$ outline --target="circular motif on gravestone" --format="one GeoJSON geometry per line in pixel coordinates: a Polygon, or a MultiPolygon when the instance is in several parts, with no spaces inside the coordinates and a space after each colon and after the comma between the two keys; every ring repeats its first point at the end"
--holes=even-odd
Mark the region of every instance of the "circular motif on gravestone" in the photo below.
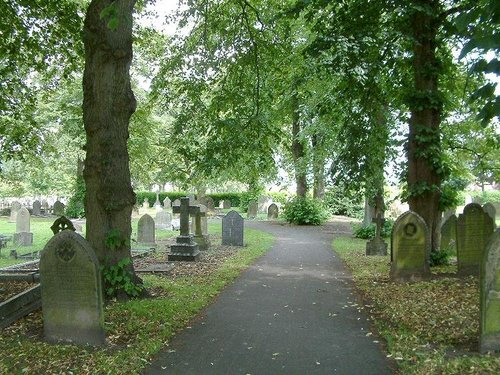
{"type": "Polygon", "coordinates": [[[415,235],[417,231],[417,229],[416,225],[412,223],[409,223],[405,225],[404,230],[405,235],[411,237],[415,235]]]}
{"type": "Polygon", "coordinates": [[[69,243],[65,242],[60,244],[56,251],[57,254],[60,260],[67,262],[71,261],[74,258],[75,254],[75,250],[73,246],[69,243]]]}

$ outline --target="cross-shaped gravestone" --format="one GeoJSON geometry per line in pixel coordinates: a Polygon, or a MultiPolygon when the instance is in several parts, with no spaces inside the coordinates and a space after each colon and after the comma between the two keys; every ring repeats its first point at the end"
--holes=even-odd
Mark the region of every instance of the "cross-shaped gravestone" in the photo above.
{"type": "Polygon", "coordinates": [[[381,237],[381,231],[383,226],[385,222],[385,220],[379,212],[376,217],[372,219],[372,222],[376,224],[376,232],[375,237],[381,237]]]}
{"type": "Polygon", "coordinates": [[[207,207],[200,204],[199,207],[199,211],[195,214],[194,219],[194,231],[195,235],[194,238],[195,242],[199,245],[199,250],[208,250],[210,243],[209,237],[206,231],[206,217],[207,207]],[[203,220],[204,222],[205,225],[203,225],[203,220]]]}
{"type": "Polygon", "coordinates": [[[173,213],[180,213],[180,235],[176,239],[176,244],[171,246],[171,251],[168,257],[168,261],[197,261],[200,255],[198,246],[196,242],[194,242],[193,237],[189,231],[189,218],[199,213],[200,207],[196,205],[190,206],[188,197],[184,197],[180,199],[180,205],[173,206],[173,213]]]}

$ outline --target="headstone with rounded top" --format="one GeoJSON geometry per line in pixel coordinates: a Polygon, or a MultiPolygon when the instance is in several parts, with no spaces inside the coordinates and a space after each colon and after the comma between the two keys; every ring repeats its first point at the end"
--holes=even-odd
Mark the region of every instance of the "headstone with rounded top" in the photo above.
{"type": "Polygon", "coordinates": [[[208,197],[206,198],[206,202],[207,210],[210,212],[214,212],[215,210],[215,206],[214,201],[212,197],[208,197]]]}
{"type": "Polygon", "coordinates": [[[223,201],[223,209],[231,209],[232,205],[231,206],[231,201],[228,199],[227,199],[223,201]]]}
{"type": "Polygon", "coordinates": [[[391,266],[390,275],[391,279],[398,281],[415,281],[427,278],[430,274],[428,258],[428,254],[430,254],[430,235],[426,224],[423,218],[414,212],[408,210],[398,218],[394,224],[391,237],[391,266]]]}
{"type": "Polygon", "coordinates": [[[144,245],[156,245],[155,238],[155,223],[153,218],[150,215],[146,214],[140,218],[138,222],[137,237],[137,242],[144,245]]]}
{"type": "Polygon", "coordinates": [[[167,195],[163,201],[163,209],[170,212],[172,211],[172,205],[171,201],[167,195]]]}
{"type": "Polygon", "coordinates": [[[483,210],[492,218],[493,222],[495,225],[496,227],[496,221],[495,223],[496,217],[496,211],[495,206],[491,203],[488,202],[483,205],[483,210]]]}
{"type": "Polygon", "coordinates": [[[251,219],[255,219],[257,217],[257,213],[258,205],[256,200],[251,200],[248,202],[247,217],[247,218],[251,219]]]}
{"type": "Polygon", "coordinates": [[[233,246],[243,246],[244,234],[244,220],[236,211],[232,210],[225,215],[222,220],[222,245],[233,246]]]}
{"type": "Polygon", "coordinates": [[[11,203],[10,211],[10,215],[9,222],[14,223],[16,223],[17,216],[17,212],[21,209],[22,205],[17,201],[15,201],[11,203]]]}
{"type": "Polygon", "coordinates": [[[41,254],[40,265],[40,272],[41,294],[44,336],[49,342],[58,343],[69,343],[79,345],[102,345],[105,341],[102,284],[99,263],[91,246],[82,236],[70,230],[63,230],[50,239],[41,254]]]}
{"type": "Polygon", "coordinates": [[[33,203],[32,210],[33,208],[32,212],[33,216],[40,216],[41,214],[41,202],[39,200],[35,200],[33,203]]]}
{"type": "Polygon", "coordinates": [[[496,229],[487,244],[484,256],[482,260],[480,278],[480,353],[493,352],[500,352],[500,229],[496,229]]]}
{"type": "Polygon", "coordinates": [[[367,242],[366,247],[366,252],[365,252],[367,256],[387,256],[387,243],[383,240],[382,235],[382,229],[384,225],[385,220],[379,212],[376,218],[372,218],[372,222],[376,224],[376,229],[374,238],[367,242]]]}
{"type": "Polygon", "coordinates": [[[157,229],[162,229],[171,230],[172,228],[172,214],[165,210],[161,210],[163,211],[157,212],[155,220],[155,225],[157,229]]]}
{"type": "Polygon", "coordinates": [[[269,220],[275,220],[277,219],[279,214],[279,210],[278,206],[274,203],[271,203],[268,207],[267,211],[267,215],[269,220]]]}
{"type": "Polygon", "coordinates": [[[33,233],[30,232],[30,214],[27,208],[23,207],[18,210],[17,214],[16,223],[16,232],[13,237],[13,241],[16,245],[21,246],[29,246],[33,245],[33,233]]]}
{"type": "Polygon", "coordinates": [[[42,202],[42,206],[43,214],[46,215],[48,214],[49,209],[49,205],[47,201],[48,200],[43,200],[42,202]]]}
{"type": "Polygon", "coordinates": [[[443,223],[441,227],[441,237],[440,250],[456,252],[456,244],[457,234],[456,230],[457,224],[457,216],[453,214],[447,218],[443,223]]]}
{"type": "Polygon", "coordinates": [[[54,203],[53,208],[53,214],[57,216],[63,216],[64,214],[65,209],[65,205],[61,202],[58,200],[54,203]]]}
{"type": "Polygon", "coordinates": [[[489,239],[494,230],[494,223],[492,219],[482,208],[480,204],[475,203],[471,203],[464,207],[463,213],[459,215],[457,222],[457,251],[458,273],[461,275],[478,275],[486,246],[489,239]]]}

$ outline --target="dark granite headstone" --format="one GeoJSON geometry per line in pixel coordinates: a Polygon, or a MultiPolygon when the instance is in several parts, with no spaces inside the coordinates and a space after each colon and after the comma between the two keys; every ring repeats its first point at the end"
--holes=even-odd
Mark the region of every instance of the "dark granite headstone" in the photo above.
{"type": "Polygon", "coordinates": [[[236,211],[232,210],[225,215],[222,220],[222,245],[233,246],[243,246],[244,230],[244,220],[236,211]]]}
{"type": "Polygon", "coordinates": [[[490,237],[494,230],[494,224],[492,218],[482,209],[481,205],[475,203],[471,203],[464,207],[463,214],[460,214],[457,223],[457,251],[458,273],[462,275],[478,275],[486,245],[490,237]]]}
{"type": "Polygon", "coordinates": [[[65,205],[61,202],[60,201],[56,201],[53,206],[53,214],[59,216],[60,216],[64,215],[65,207],[65,205]]]}
{"type": "Polygon", "coordinates": [[[492,235],[488,244],[482,261],[480,277],[480,353],[500,351],[500,229],[497,229],[492,235]]]}
{"type": "Polygon", "coordinates": [[[430,252],[430,237],[427,226],[422,217],[411,211],[407,211],[398,218],[394,224],[391,237],[391,268],[390,273],[391,279],[398,281],[414,281],[424,279],[430,275],[429,265],[427,257],[430,252]]]}
{"type": "Polygon", "coordinates": [[[33,216],[40,216],[41,214],[41,202],[38,200],[34,200],[32,208],[33,208],[32,212],[33,216]]]}
{"type": "Polygon", "coordinates": [[[40,274],[43,322],[45,338],[50,342],[63,342],[81,345],[101,345],[105,342],[102,286],[99,265],[96,255],[88,242],[78,234],[70,230],[64,230],[52,238],[46,245],[41,255],[40,264],[40,274]]]}

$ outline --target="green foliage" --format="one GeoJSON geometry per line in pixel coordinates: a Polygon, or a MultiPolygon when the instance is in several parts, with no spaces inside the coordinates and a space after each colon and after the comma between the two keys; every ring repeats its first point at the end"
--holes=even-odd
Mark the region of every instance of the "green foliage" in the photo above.
{"type": "Polygon", "coordinates": [[[133,275],[129,267],[133,263],[130,257],[119,259],[119,262],[113,265],[109,264],[101,265],[101,271],[103,276],[106,295],[109,297],[117,296],[121,292],[122,292],[131,297],[135,297],[139,296],[143,289],[143,285],[134,283],[133,279],[133,275]]]}
{"type": "Polygon", "coordinates": [[[324,202],[331,214],[336,215],[341,215],[350,217],[359,218],[359,219],[363,217],[364,210],[359,194],[350,194],[340,187],[334,186],[327,191],[325,195],[324,202]]]}
{"type": "Polygon", "coordinates": [[[488,202],[493,203],[500,203],[500,191],[496,190],[494,191],[485,191],[483,192],[479,191],[475,191],[470,193],[474,200],[477,200],[479,203],[484,204],[488,202]]]}
{"type": "Polygon", "coordinates": [[[81,218],[85,217],[85,209],[84,205],[85,195],[85,190],[86,192],[83,176],[78,176],[76,182],[75,192],[74,193],[69,200],[65,211],[67,215],[71,218],[81,218]]]}
{"type": "Polygon", "coordinates": [[[444,181],[441,185],[441,192],[439,206],[441,211],[445,211],[448,209],[456,207],[460,205],[462,196],[461,192],[465,189],[469,181],[466,179],[457,177],[459,178],[450,178],[444,181]]]}
{"type": "MultiPolygon", "coordinates": [[[[376,231],[376,224],[371,224],[364,227],[360,224],[356,224],[353,229],[353,233],[354,237],[364,239],[369,239],[374,238],[376,231]]],[[[387,238],[391,236],[392,228],[394,224],[394,220],[386,219],[382,228],[381,233],[381,237],[387,238]]]]}
{"type": "Polygon", "coordinates": [[[112,250],[116,250],[117,249],[128,245],[129,241],[129,240],[122,235],[119,229],[115,228],[109,231],[106,235],[105,242],[106,247],[107,247],[112,250]]]}
{"type": "Polygon", "coordinates": [[[319,201],[308,197],[296,197],[285,204],[283,208],[283,216],[287,222],[299,225],[320,225],[328,219],[329,215],[323,204],[319,201]]]}
{"type": "Polygon", "coordinates": [[[430,256],[430,267],[447,265],[449,264],[449,260],[450,258],[453,254],[452,250],[448,249],[441,249],[438,251],[431,251],[430,256]]]}
{"type": "Polygon", "coordinates": [[[241,203],[241,201],[242,193],[233,192],[230,192],[226,193],[216,193],[208,194],[205,196],[210,197],[214,200],[214,206],[218,206],[220,201],[225,200],[223,201],[230,200],[231,202],[231,206],[234,207],[239,207],[241,203]]]}

